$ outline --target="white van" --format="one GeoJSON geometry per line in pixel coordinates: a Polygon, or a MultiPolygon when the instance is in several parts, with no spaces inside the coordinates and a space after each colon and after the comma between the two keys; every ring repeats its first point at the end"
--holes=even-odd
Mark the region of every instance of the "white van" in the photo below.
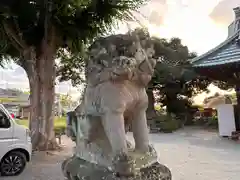
{"type": "Polygon", "coordinates": [[[26,164],[30,161],[32,152],[32,146],[31,141],[30,134],[29,130],[25,127],[21,125],[18,125],[6,109],[1,103],[0,105],[0,175],[3,176],[15,176],[20,174],[25,168],[26,164]]]}

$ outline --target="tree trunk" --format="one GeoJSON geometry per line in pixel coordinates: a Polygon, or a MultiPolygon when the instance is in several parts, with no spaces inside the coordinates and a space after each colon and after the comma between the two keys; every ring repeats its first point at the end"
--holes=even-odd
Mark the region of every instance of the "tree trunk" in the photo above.
{"type": "Polygon", "coordinates": [[[237,100],[237,105],[240,105],[240,84],[237,84],[235,87],[236,96],[237,100]]]}
{"type": "Polygon", "coordinates": [[[53,47],[49,46],[45,45],[44,50],[43,56],[40,57],[38,61],[40,61],[40,68],[39,72],[40,76],[40,80],[42,85],[41,90],[42,88],[41,97],[42,106],[43,124],[43,128],[44,126],[42,133],[44,135],[42,141],[39,145],[45,150],[46,149],[55,149],[57,144],[56,141],[54,129],[54,115],[55,115],[54,111],[55,89],[55,78],[56,74],[55,65],[55,51],[51,48],[53,47]]]}
{"type": "Polygon", "coordinates": [[[151,89],[147,89],[148,101],[148,107],[146,113],[148,121],[149,120],[151,120],[157,117],[157,116],[154,106],[155,102],[154,93],[153,95],[153,90],[151,89]]]}
{"type": "Polygon", "coordinates": [[[36,52],[32,52],[31,61],[25,61],[27,62],[24,68],[26,71],[29,79],[30,89],[30,101],[31,107],[30,124],[29,124],[31,132],[33,147],[33,149],[38,150],[54,150],[57,146],[54,130],[54,113],[53,109],[54,105],[55,87],[55,62],[54,55],[55,53],[50,46],[46,46],[39,57],[36,57],[36,52]]]}
{"type": "Polygon", "coordinates": [[[30,90],[30,108],[31,106],[30,116],[29,127],[31,131],[31,133],[33,148],[34,150],[38,146],[38,142],[40,138],[40,128],[42,125],[41,123],[43,118],[41,112],[41,107],[42,109],[40,98],[41,91],[40,87],[41,87],[40,81],[38,77],[37,70],[35,67],[31,67],[32,71],[29,69],[26,70],[26,71],[28,75],[30,90]]]}

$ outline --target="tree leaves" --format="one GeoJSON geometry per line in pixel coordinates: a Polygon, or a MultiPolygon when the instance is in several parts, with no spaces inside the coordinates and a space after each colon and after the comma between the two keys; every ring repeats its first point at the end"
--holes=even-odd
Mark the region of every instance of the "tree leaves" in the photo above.
{"type": "MultiPolygon", "coordinates": [[[[62,48],[68,46],[69,50],[75,53],[81,49],[81,44],[92,40],[96,37],[110,31],[112,26],[116,20],[128,20],[133,19],[132,11],[139,7],[145,0],[128,1],[124,0],[113,1],[101,0],[50,0],[47,1],[46,11],[49,19],[49,27],[54,25],[58,36],[57,47],[62,48]]],[[[0,1],[0,25],[4,21],[8,20],[12,24],[14,24],[14,30],[20,29],[16,34],[21,34],[26,44],[30,46],[38,46],[42,41],[44,33],[44,29],[41,27],[42,19],[46,14],[42,13],[43,8],[41,0],[11,0],[7,1],[0,1]]],[[[7,42],[11,45],[11,40],[7,42]]],[[[13,55],[9,51],[9,55],[13,55]]],[[[1,30],[4,27],[0,26],[1,30]]]]}
{"type": "Polygon", "coordinates": [[[189,64],[188,59],[193,58],[197,53],[190,53],[187,46],[182,45],[180,38],[173,38],[168,41],[166,39],[152,38],[155,46],[155,56],[160,59],[155,69],[155,73],[150,84],[151,88],[157,92],[157,96],[156,100],[164,105],[162,106],[167,106],[167,111],[174,113],[179,113],[187,110],[187,109],[191,103],[191,97],[205,90],[211,81],[199,75],[193,70],[189,64]]]}
{"type": "Polygon", "coordinates": [[[57,68],[57,76],[59,77],[59,81],[66,81],[71,80],[73,86],[75,86],[83,83],[85,79],[85,73],[84,75],[85,70],[86,50],[83,50],[78,53],[70,53],[63,49],[60,49],[57,54],[58,58],[59,56],[60,61],[57,68]]]}

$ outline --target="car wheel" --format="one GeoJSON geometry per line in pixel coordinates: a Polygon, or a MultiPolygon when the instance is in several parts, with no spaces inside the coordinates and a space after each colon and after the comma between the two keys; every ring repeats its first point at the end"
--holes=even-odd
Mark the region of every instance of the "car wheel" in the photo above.
{"type": "Polygon", "coordinates": [[[25,154],[17,151],[12,151],[14,152],[11,152],[5,156],[3,158],[0,164],[0,169],[2,177],[3,176],[16,176],[22,173],[25,168],[27,160],[25,154]]]}

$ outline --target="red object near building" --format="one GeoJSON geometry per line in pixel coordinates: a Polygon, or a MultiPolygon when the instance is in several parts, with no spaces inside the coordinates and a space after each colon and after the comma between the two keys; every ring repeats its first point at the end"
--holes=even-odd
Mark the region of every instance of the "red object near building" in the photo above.
{"type": "Polygon", "coordinates": [[[204,108],[203,115],[205,117],[212,117],[214,115],[216,110],[215,110],[211,108],[204,108]]]}
{"type": "Polygon", "coordinates": [[[11,117],[14,118],[15,118],[14,114],[12,113],[11,112],[11,117]]]}

